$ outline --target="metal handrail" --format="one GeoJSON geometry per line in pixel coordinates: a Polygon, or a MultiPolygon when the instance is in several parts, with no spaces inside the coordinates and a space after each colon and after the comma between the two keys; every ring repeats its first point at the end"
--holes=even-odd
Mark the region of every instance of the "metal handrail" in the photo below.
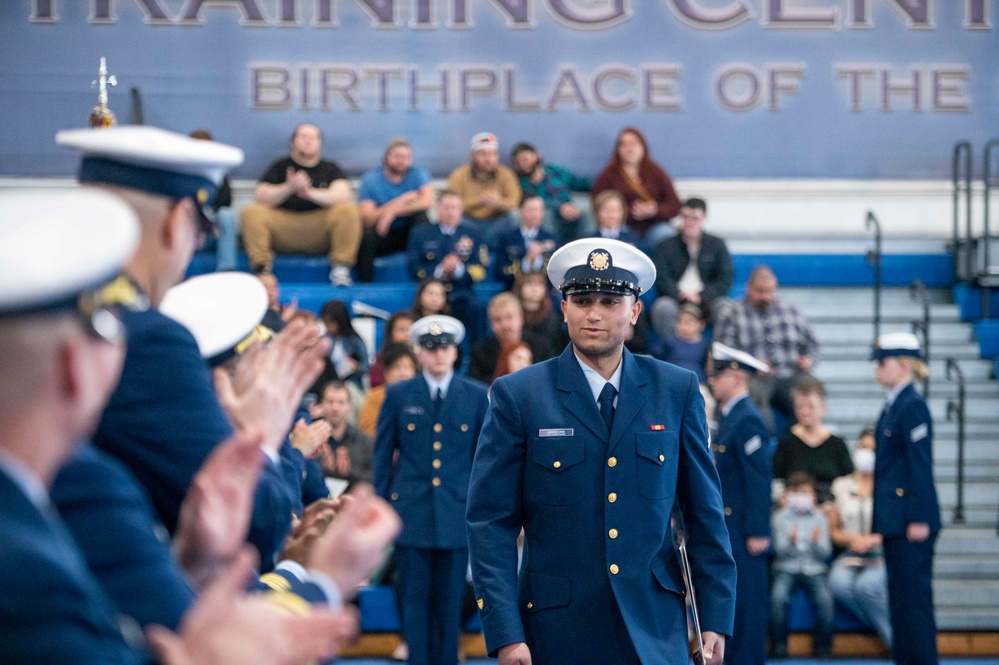
{"type": "MultiPolygon", "coordinates": [[[[986,143],[984,154],[983,178],[984,182],[983,251],[983,270],[987,271],[991,267],[990,252],[991,248],[990,203],[992,184],[992,176],[991,169],[993,148],[999,148],[999,139],[994,139],[986,143]]],[[[989,280],[984,280],[982,287],[982,303],[983,317],[987,319],[990,317],[990,299],[991,289],[989,280]]]]}
{"type": "Polygon", "coordinates": [[[966,231],[965,245],[963,249],[964,255],[965,280],[970,279],[972,270],[972,255],[970,247],[972,238],[971,219],[972,190],[971,186],[972,172],[972,144],[968,141],[961,141],[954,145],[952,157],[952,185],[953,219],[952,240],[953,248],[953,267],[955,280],[958,280],[960,273],[958,262],[962,247],[959,225],[960,218],[961,168],[963,160],[964,172],[964,180],[966,231]]]}
{"type": "Polygon", "coordinates": [[[881,275],[882,261],[882,233],[880,224],[872,211],[868,211],[864,227],[869,230],[874,226],[874,249],[868,251],[866,259],[868,264],[873,266],[874,270],[874,308],[873,317],[874,339],[872,346],[877,343],[880,332],[881,310],[881,295],[882,279],[881,275]]]}
{"type": "Polygon", "coordinates": [[[956,503],[954,511],[954,524],[964,523],[964,470],[965,448],[965,379],[959,366],[953,357],[947,357],[945,368],[945,376],[947,380],[952,380],[952,372],[956,377],[958,391],[956,400],[952,399],[948,400],[946,409],[947,421],[951,422],[956,415],[957,421],[957,458],[956,503]]]}
{"type": "MultiPolygon", "coordinates": [[[[923,356],[925,361],[929,366],[930,356],[930,349],[931,297],[928,290],[921,280],[916,279],[909,286],[910,295],[913,300],[920,300],[922,304],[922,320],[912,320],[913,333],[921,332],[923,356]]],[[[925,399],[929,399],[930,378],[928,374],[923,381],[923,395],[925,399]]]]}

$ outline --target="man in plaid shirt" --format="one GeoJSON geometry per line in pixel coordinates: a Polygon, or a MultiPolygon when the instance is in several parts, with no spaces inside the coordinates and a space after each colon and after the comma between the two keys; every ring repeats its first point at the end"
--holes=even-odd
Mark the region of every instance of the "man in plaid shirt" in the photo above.
{"type": "Polygon", "coordinates": [[[818,344],[811,326],[794,306],[777,299],[777,278],[768,266],[759,266],[753,270],[747,282],[745,297],[732,305],[719,322],[714,337],[715,341],[744,351],[767,362],[772,369],[767,375],[759,374],[750,381],[750,393],[771,429],[775,426],[772,409],[776,409],[789,425],[795,421],[790,389],[801,374],[809,372],[817,358],[818,344]]]}
{"type": "Polygon", "coordinates": [[[581,212],[572,202],[572,191],[589,191],[593,185],[590,180],[577,176],[559,165],[543,163],[541,156],[531,144],[522,142],[515,145],[511,154],[511,164],[518,177],[520,186],[525,196],[534,195],[541,197],[553,222],[553,229],[559,236],[563,242],[569,242],[592,233],[589,222],[581,212]]]}

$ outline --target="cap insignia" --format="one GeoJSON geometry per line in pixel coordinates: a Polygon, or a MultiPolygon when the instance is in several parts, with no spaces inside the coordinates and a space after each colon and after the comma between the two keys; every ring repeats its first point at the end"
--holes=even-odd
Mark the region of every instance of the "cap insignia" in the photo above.
{"type": "Polygon", "coordinates": [[[611,255],[605,250],[599,249],[591,252],[588,259],[589,266],[592,270],[601,271],[608,269],[611,265],[611,255]]]}
{"type": "Polygon", "coordinates": [[[438,336],[442,334],[443,330],[440,324],[435,322],[430,325],[429,329],[429,333],[434,336],[438,336]]]}

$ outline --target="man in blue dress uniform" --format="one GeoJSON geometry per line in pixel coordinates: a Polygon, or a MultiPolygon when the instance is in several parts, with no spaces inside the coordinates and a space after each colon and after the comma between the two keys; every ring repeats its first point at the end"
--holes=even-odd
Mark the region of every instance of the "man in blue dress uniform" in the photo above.
{"type": "Polygon", "coordinates": [[[224,171],[242,161],[242,151],[219,143],[195,139],[151,127],[116,127],[98,130],[68,130],[57,133],[56,143],[79,150],[82,154],[78,177],[81,183],[110,191],[130,205],[140,218],[141,239],[137,251],[124,268],[130,287],[148,302],[149,307],[121,312],[128,333],[126,357],[119,384],[101,418],[93,443],[125,464],[145,487],[162,522],[172,534],[176,528],[180,507],[193,477],[215,447],[237,430],[262,434],[262,448],[270,460],[261,471],[249,540],[260,552],[262,566],[269,569],[291,525],[295,488],[289,487],[280,473],[279,453],[298,403],[290,393],[284,396],[288,414],[273,414],[243,393],[224,409],[216,394],[212,376],[190,332],[157,309],[167,290],[181,280],[200,239],[214,230],[202,210],[211,203],[224,171]]]}
{"type": "Polygon", "coordinates": [[[888,585],[890,617],[894,636],[893,647],[895,662],[901,665],[935,665],[938,661],[932,586],[932,566],[935,542],[941,526],[939,505],[933,479],[933,422],[926,403],[913,386],[913,380],[927,377],[928,369],[922,360],[918,338],[910,333],[890,333],[879,336],[872,357],[877,363],[875,374],[877,383],[888,390],[887,400],[876,425],[876,453],[872,531],[882,535],[888,585]]]}
{"type": "Polygon", "coordinates": [[[614,240],[582,239],[560,248],[549,261],[549,279],[564,295],[562,309],[572,342],[561,356],[498,379],[492,386],[490,407],[475,456],[467,514],[473,577],[488,650],[503,665],[578,663],[676,665],[689,663],[683,577],[671,534],[671,517],[675,504],[682,510],[704,637],[706,663],[721,663],[734,612],[735,570],[726,533],[717,475],[708,448],[703,402],[694,373],[626,351],[623,342],[642,311],[639,295],[653,284],[656,272],[650,259],[634,247],[614,240]],[[523,560],[518,576],[516,542],[522,528],[525,533],[523,560]]]}
{"type": "Polygon", "coordinates": [[[453,373],[458,347],[465,332],[460,322],[451,317],[438,315],[421,318],[410,327],[410,338],[419,347],[418,358],[423,369],[420,376],[388,387],[378,420],[373,469],[376,492],[391,502],[403,520],[403,530],[397,540],[396,557],[401,569],[401,583],[403,632],[409,645],[409,665],[453,665],[457,663],[461,611],[468,561],[468,544],[464,519],[469,478],[476,443],[485,415],[488,402],[486,386],[453,373]]]}
{"type": "Polygon", "coordinates": [[[448,301],[456,318],[464,325],[469,345],[475,344],[485,331],[485,312],[473,289],[474,284],[485,279],[489,260],[488,249],[481,241],[481,232],[473,225],[462,221],[461,196],[450,190],[445,190],[440,193],[437,206],[438,223],[418,226],[412,230],[407,248],[407,258],[409,273],[417,281],[431,276],[444,282],[448,301]]]}
{"type": "Polygon", "coordinates": [[[527,195],[521,200],[518,226],[503,233],[499,237],[498,247],[497,278],[502,281],[506,289],[510,289],[517,275],[522,273],[539,272],[544,271],[551,256],[560,244],[559,237],[542,227],[545,213],[544,199],[537,195],[527,195]]]}
{"type": "Polygon", "coordinates": [[[712,446],[722,491],[725,519],[738,574],[734,631],[728,645],[725,662],[734,665],[762,665],[766,661],[769,585],[767,552],[771,543],[770,518],[770,434],[759,412],[748,397],[748,378],[758,371],[767,371],[767,365],[748,353],[715,342],[712,347],[712,371],[709,382],[720,409],[718,435],[712,446]]]}

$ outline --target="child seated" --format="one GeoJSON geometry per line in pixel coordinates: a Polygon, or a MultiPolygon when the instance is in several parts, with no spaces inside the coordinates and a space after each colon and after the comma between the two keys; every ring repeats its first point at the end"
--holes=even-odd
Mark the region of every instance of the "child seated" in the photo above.
{"type": "Polygon", "coordinates": [[[654,355],[659,359],[693,371],[698,377],[700,383],[706,383],[706,364],[711,345],[711,341],[703,336],[705,324],[701,308],[695,304],[687,303],[680,308],[675,333],[662,341],[657,351],[654,355]]]}
{"type": "Polygon", "coordinates": [[[803,589],[816,610],[816,630],[813,643],[815,657],[828,657],[831,653],[833,622],[833,601],[827,581],[828,561],[832,552],[826,516],[816,507],[815,482],[808,473],[798,471],[791,474],[787,480],[785,507],[776,511],[771,519],[775,552],[771,596],[771,634],[774,657],[787,657],[788,611],[792,597],[798,588],[803,589]]]}

